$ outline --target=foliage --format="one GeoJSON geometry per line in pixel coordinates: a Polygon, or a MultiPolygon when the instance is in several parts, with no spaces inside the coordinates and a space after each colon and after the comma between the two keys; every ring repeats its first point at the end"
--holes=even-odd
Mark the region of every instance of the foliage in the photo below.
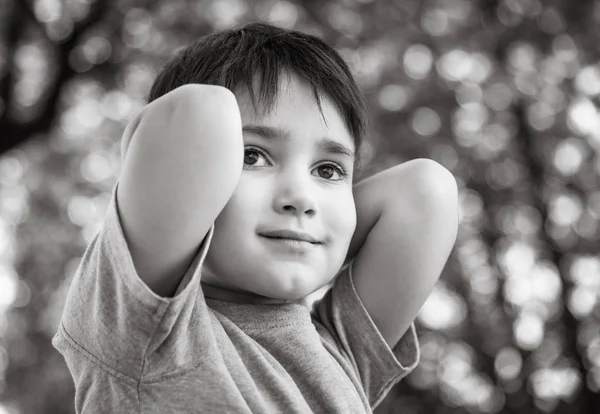
{"type": "Polygon", "coordinates": [[[143,105],[152,79],[171,53],[202,35],[243,22],[261,20],[317,34],[335,47],[348,61],[368,97],[371,120],[369,144],[365,148],[365,176],[408,159],[423,157],[435,159],[454,173],[460,186],[461,226],[456,247],[437,287],[417,319],[423,358],[418,368],[389,394],[377,413],[530,413],[536,411],[577,414],[600,412],[600,261],[598,257],[600,208],[600,66],[597,53],[600,36],[600,0],[533,0],[338,0],[334,1],[216,0],[116,0],[11,0],[0,5],[0,233],[0,413],[73,413],[73,383],[62,358],[51,346],[71,278],[86,247],[99,227],[120,167],[120,136],[127,122],[143,105]]]}

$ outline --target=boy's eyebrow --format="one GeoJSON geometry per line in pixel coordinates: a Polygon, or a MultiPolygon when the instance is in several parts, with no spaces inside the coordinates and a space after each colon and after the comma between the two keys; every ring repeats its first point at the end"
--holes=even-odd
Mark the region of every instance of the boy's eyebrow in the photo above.
{"type": "MultiPolygon", "coordinates": [[[[289,132],[281,128],[261,125],[248,124],[242,127],[243,132],[250,133],[259,136],[268,141],[274,141],[278,139],[287,140],[289,139],[289,132]]],[[[353,160],[356,154],[348,147],[336,141],[326,138],[324,138],[319,141],[318,145],[320,149],[326,152],[345,156],[353,160]]]]}

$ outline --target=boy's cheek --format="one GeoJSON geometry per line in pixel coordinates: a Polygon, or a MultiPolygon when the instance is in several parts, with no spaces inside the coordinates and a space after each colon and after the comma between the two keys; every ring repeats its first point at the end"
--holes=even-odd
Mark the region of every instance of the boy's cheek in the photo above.
{"type": "Polygon", "coordinates": [[[356,229],[357,225],[357,212],[355,199],[353,193],[349,198],[348,207],[348,211],[347,215],[348,215],[349,226],[351,229],[351,234],[353,234],[356,229]]]}
{"type": "Polygon", "coordinates": [[[357,227],[357,216],[355,206],[353,201],[348,204],[344,211],[340,211],[337,215],[337,219],[340,221],[339,226],[339,231],[345,243],[349,245],[352,237],[357,227]]]}

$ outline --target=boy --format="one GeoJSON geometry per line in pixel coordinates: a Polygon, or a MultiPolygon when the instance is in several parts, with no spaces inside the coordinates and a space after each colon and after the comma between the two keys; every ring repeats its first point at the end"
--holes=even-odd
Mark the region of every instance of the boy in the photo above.
{"type": "Polygon", "coordinates": [[[52,343],[64,356],[75,381],[77,412],[207,413],[369,413],[418,362],[419,352],[413,321],[440,274],[454,243],[457,229],[457,188],[451,173],[432,161],[415,159],[352,185],[365,123],[363,99],[345,63],[334,50],[315,37],[259,23],[208,36],[173,57],[155,81],[148,104],[129,124],[123,136],[123,166],[102,227],[87,249],[69,291],[61,325],[52,343]],[[332,288],[310,309],[302,303],[306,296],[334,280],[332,288]]]}

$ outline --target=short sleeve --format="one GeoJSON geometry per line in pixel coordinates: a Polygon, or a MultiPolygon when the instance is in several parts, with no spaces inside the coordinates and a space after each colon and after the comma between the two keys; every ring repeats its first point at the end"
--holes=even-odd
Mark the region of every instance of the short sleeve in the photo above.
{"type": "MultiPolygon", "coordinates": [[[[200,285],[200,268],[205,257],[214,231],[213,226],[200,245],[181,281],[173,298],[158,297],[138,276],[125,238],[117,206],[117,183],[114,188],[102,226],[86,249],[69,289],[59,328],[51,343],[64,356],[69,368],[80,366],[82,361],[98,366],[106,372],[132,379],[138,379],[145,375],[144,362],[154,353],[160,353],[167,366],[163,367],[166,371],[175,371],[178,365],[186,365],[185,357],[177,353],[183,348],[191,348],[200,344],[181,344],[181,338],[186,338],[188,326],[194,324],[201,329],[203,324],[208,329],[210,324],[200,285]]],[[[72,372],[74,378],[79,373],[72,372]]]]}
{"type": "Polygon", "coordinates": [[[311,314],[322,341],[334,356],[343,359],[342,366],[349,364],[357,377],[373,410],[383,400],[392,387],[413,370],[418,364],[420,357],[419,345],[414,323],[391,350],[368,313],[357,293],[352,277],[352,262],[340,271],[332,286],[321,299],[315,302],[311,314]]]}

